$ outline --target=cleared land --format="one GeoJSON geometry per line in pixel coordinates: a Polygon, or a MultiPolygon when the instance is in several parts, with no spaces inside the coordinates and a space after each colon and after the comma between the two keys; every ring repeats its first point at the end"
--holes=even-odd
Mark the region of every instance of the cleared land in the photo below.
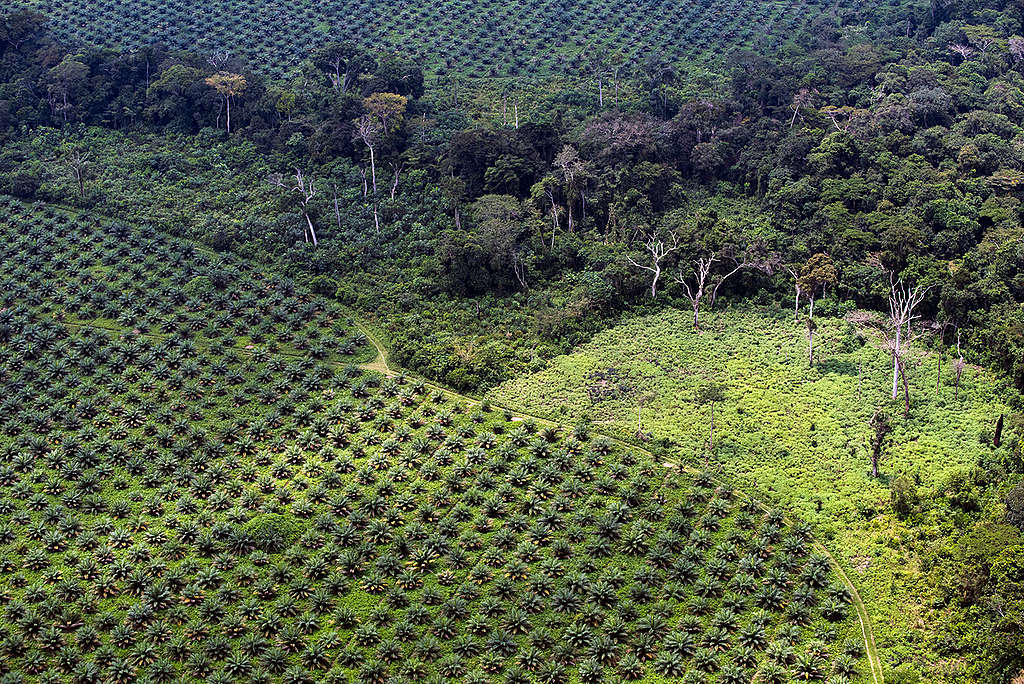
{"type": "Polygon", "coordinates": [[[702,335],[692,333],[691,313],[676,310],[633,319],[600,334],[573,353],[553,360],[548,368],[532,376],[514,379],[490,393],[489,399],[514,408],[547,406],[546,416],[567,422],[591,421],[594,428],[634,440],[639,416],[652,444],[663,443],[686,462],[709,467],[743,489],[760,495],[810,520],[842,562],[867,603],[884,657],[895,663],[922,656],[935,596],[922,594],[925,557],[940,551],[930,544],[953,535],[960,519],[955,512],[910,524],[892,513],[889,484],[902,475],[915,482],[920,499],[955,500],[958,485],[979,461],[992,453],[992,428],[1005,407],[1006,387],[975,367],[965,369],[957,400],[950,355],[947,351],[938,388],[938,353],[915,350],[909,374],[912,406],[908,421],[901,418],[901,404],[889,400],[891,360],[872,335],[839,318],[819,318],[817,366],[808,369],[805,329],[786,312],[728,310],[708,314],[702,335]],[[879,480],[870,477],[870,418],[878,406],[887,406],[894,417],[894,430],[886,442],[879,480]],[[710,406],[696,403],[697,388],[710,381],[723,384],[726,398],[715,406],[716,451],[710,457],[703,447],[709,436],[710,406]]]}

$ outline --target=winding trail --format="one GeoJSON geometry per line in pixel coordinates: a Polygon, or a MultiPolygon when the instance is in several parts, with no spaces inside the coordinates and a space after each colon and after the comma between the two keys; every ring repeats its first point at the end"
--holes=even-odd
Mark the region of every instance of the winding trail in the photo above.
{"type": "MultiPolygon", "coordinates": [[[[820,542],[814,541],[813,548],[827,558],[850,593],[852,602],[857,614],[873,684],[884,684],[884,675],[870,619],[860,594],[848,575],[832,552],[820,542]]],[[[461,394],[421,378],[407,371],[394,369],[388,363],[388,355],[386,347],[361,318],[349,309],[349,314],[354,324],[364,335],[377,352],[377,357],[372,361],[360,365],[364,368],[392,377],[402,375],[419,379],[427,386],[472,405],[480,404],[480,399],[461,394]]],[[[613,436],[592,429],[593,433],[601,436],[621,446],[641,452],[653,460],[657,460],[654,454],[645,448],[613,436]]],[[[558,423],[545,418],[516,411],[490,402],[494,408],[507,411],[521,420],[527,419],[550,426],[559,427],[558,423]]],[[[669,459],[662,465],[695,474],[700,470],[674,459],[669,459]]],[[[769,510],[764,503],[741,491],[741,494],[758,504],[762,509],[769,510]]],[[[715,477],[716,483],[724,486],[728,485],[715,477]]]]}

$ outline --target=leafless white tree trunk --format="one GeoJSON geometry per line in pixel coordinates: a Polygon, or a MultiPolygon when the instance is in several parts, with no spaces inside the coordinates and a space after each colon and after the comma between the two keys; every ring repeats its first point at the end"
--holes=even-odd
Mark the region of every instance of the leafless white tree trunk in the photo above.
{"type": "Polygon", "coordinates": [[[333,184],[333,203],[335,212],[336,220],[336,224],[339,232],[341,228],[341,222],[339,202],[337,192],[337,184],[333,184]]]}
{"type": "Polygon", "coordinates": [[[76,147],[72,149],[67,155],[65,159],[68,167],[78,187],[80,197],[84,197],[84,187],[85,175],[88,169],[90,163],[91,155],[91,151],[84,151],[76,147]]]}
{"type": "Polygon", "coordinates": [[[675,232],[668,235],[672,244],[667,244],[664,238],[655,232],[645,234],[644,248],[650,255],[650,265],[638,263],[632,257],[627,255],[627,259],[632,266],[652,272],[652,279],[650,289],[652,299],[656,298],[657,287],[662,271],[661,262],[670,254],[679,249],[678,236],[675,232]]]}
{"type": "Polygon", "coordinates": [[[367,146],[370,156],[372,186],[374,195],[376,195],[377,191],[375,164],[375,153],[377,140],[382,131],[382,127],[375,117],[368,115],[364,115],[357,120],[356,136],[367,146]]]}
{"type": "Polygon", "coordinates": [[[704,257],[697,257],[693,274],[693,283],[692,288],[689,279],[689,275],[685,275],[681,269],[675,276],[676,281],[684,286],[687,297],[691,302],[693,309],[693,325],[695,331],[699,331],[699,310],[705,295],[705,288],[712,267],[720,259],[714,254],[704,257]]]}
{"type": "Polygon", "coordinates": [[[919,317],[914,311],[924,298],[930,288],[919,285],[912,288],[905,284],[901,278],[895,279],[894,274],[890,272],[890,294],[889,298],[890,312],[890,323],[893,330],[893,337],[891,346],[893,359],[892,400],[898,399],[900,367],[900,352],[903,336],[903,328],[906,327],[906,337],[909,337],[912,321],[919,317]]]}
{"type": "Polygon", "coordinates": [[[392,163],[391,165],[394,172],[394,178],[391,189],[390,198],[392,202],[395,198],[399,182],[400,174],[403,170],[404,164],[400,163],[392,163]]]}
{"type": "Polygon", "coordinates": [[[773,253],[761,258],[756,258],[747,253],[740,258],[734,258],[734,267],[720,276],[713,273],[714,265],[722,260],[720,252],[713,252],[705,256],[699,256],[694,263],[693,274],[685,274],[681,269],[673,279],[684,286],[687,297],[693,305],[694,317],[694,330],[699,332],[699,313],[701,305],[706,296],[709,307],[713,307],[720,287],[731,277],[741,270],[749,268],[755,268],[770,273],[774,271],[778,257],[773,253]]]}
{"type": "Polygon", "coordinates": [[[961,351],[960,342],[960,331],[958,328],[957,333],[957,352],[958,358],[954,363],[955,381],[954,401],[958,400],[959,387],[964,369],[966,364],[961,351]]]}
{"type": "Polygon", "coordinates": [[[512,263],[514,275],[522,288],[527,290],[526,271],[526,264],[524,254],[519,250],[515,250],[512,255],[512,263]]]}
{"type": "Polygon", "coordinates": [[[366,171],[365,167],[359,166],[359,172],[361,177],[362,183],[362,193],[364,199],[368,196],[368,183],[366,171]]]}
{"type": "Polygon", "coordinates": [[[272,184],[298,194],[299,198],[300,212],[306,221],[307,226],[304,230],[304,238],[307,243],[311,241],[314,246],[318,246],[318,240],[309,211],[310,202],[316,195],[315,179],[305,177],[301,169],[295,168],[295,185],[286,184],[282,174],[272,174],[268,181],[272,184]]]}

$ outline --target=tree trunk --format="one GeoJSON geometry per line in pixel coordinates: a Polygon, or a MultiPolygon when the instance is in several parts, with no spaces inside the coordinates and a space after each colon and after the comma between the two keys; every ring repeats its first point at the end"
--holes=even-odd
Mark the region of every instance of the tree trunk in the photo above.
{"type": "Polygon", "coordinates": [[[334,200],[333,200],[336,217],[336,222],[339,232],[341,228],[341,222],[340,213],[339,202],[337,194],[337,185],[334,183],[333,188],[334,200]]]}
{"type": "Polygon", "coordinates": [[[313,223],[308,213],[309,212],[304,211],[303,214],[307,222],[310,235],[311,235],[314,246],[318,246],[318,242],[313,223]]]}
{"type": "Polygon", "coordinates": [[[393,202],[394,201],[398,187],[400,174],[401,170],[401,166],[395,166],[394,169],[395,174],[393,184],[391,189],[390,198],[393,202]]]}
{"type": "Polygon", "coordinates": [[[993,441],[993,446],[997,448],[1001,446],[1001,436],[1003,428],[1004,420],[1004,415],[1000,414],[997,420],[993,441]]]}
{"type": "Polygon", "coordinates": [[[231,129],[231,116],[230,97],[226,95],[225,99],[226,103],[226,129],[228,134],[230,135],[231,129]]]}
{"type": "Polygon", "coordinates": [[[373,193],[375,196],[377,193],[377,188],[375,168],[375,152],[373,146],[368,145],[370,153],[371,163],[371,173],[373,193]]]}
{"type": "Polygon", "coordinates": [[[654,275],[651,285],[651,292],[652,300],[656,298],[656,288],[660,275],[660,266],[656,264],[655,266],[654,275]]]}
{"type": "Polygon", "coordinates": [[[794,306],[794,320],[799,322],[799,304],[801,293],[800,289],[798,287],[796,290],[794,306]]]}
{"type": "Polygon", "coordinates": [[[901,339],[902,324],[898,322],[896,326],[896,331],[895,348],[893,352],[893,365],[892,394],[892,399],[895,400],[898,398],[898,386],[899,364],[898,357],[901,339]]]}
{"type": "Polygon", "coordinates": [[[902,380],[902,385],[904,396],[904,413],[903,415],[904,419],[908,418],[910,408],[909,389],[908,382],[903,363],[897,358],[897,365],[899,372],[900,379],[902,380]]]}
{"type": "Polygon", "coordinates": [[[553,228],[551,242],[551,249],[554,249],[555,241],[555,235],[559,226],[557,214],[557,207],[553,196],[554,195],[550,196],[551,208],[553,223],[553,228]]]}
{"type": "Polygon", "coordinates": [[[877,479],[879,476],[878,466],[879,458],[879,446],[873,446],[871,458],[872,468],[872,477],[877,479]]]}
{"type": "Polygon", "coordinates": [[[699,332],[699,300],[695,299],[693,302],[693,324],[695,332],[699,332]]]}

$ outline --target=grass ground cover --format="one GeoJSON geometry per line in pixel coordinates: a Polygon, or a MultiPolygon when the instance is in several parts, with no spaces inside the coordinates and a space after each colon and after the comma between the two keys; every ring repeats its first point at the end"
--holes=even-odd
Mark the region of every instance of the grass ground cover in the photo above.
{"type": "MultiPolygon", "coordinates": [[[[934,626],[935,595],[929,590],[927,556],[940,551],[967,518],[953,505],[927,521],[898,519],[890,507],[890,482],[904,475],[915,483],[920,499],[955,500],[976,464],[999,451],[991,446],[994,425],[1013,399],[1007,386],[979,368],[966,368],[957,394],[950,362],[939,379],[937,353],[915,350],[909,372],[912,404],[909,420],[899,418],[900,407],[889,400],[892,361],[870,334],[837,317],[819,320],[817,365],[809,369],[805,328],[786,313],[763,310],[714,311],[701,334],[693,334],[689,313],[669,310],[629,320],[601,334],[571,354],[554,359],[544,371],[510,381],[488,394],[495,402],[517,409],[546,406],[548,417],[571,422],[590,420],[594,428],[635,439],[638,421],[654,443],[664,442],[672,455],[690,463],[707,464],[726,479],[804,516],[838,553],[867,602],[883,652],[890,662],[927,661],[927,641],[934,626]],[[881,463],[882,478],[870,477],[870,419],[877,407],[891,405],[896,421],[881,463]],[[711,406],[697,404],[698,387],[708,382],[722,383],[726,397],[715,406],[715,456],[706,454],[711,406]]],[[[955,669],[957,665],[933,662],[930,667],[955,669]]]]}
{"type": "MultiPolygon", "coordinates": [[[[0,376],[7,391],[0,408],[0,670],[4,682],[267,681],[593,682],[618,680],[710,682],[786,681],[794,677],[846,682],[867,672],[847,590],[812,546],[809,525],[789,522],[699,475],[693,476],[580,428],[568,431],[518,420],[510,413],[473,405],[400,376],[391,378],[302,349],[300,358],[268,343],[240,349],[225,338],[196,336],[185,326],[149,334],[120,317],[129,304],[121,301],[106,317],[63,315],[81,269],[95,257],[120,267],[122,244],[146,251],[133,231],[112,240],[64,215],[7,204],[6,224],[17,247],[14,271],[5,273],[7,300],[0,314],[0,376]],[[17,271],[27,258],[33,274],[17,271]]],[[[204,269],[202,254],[171,262],[169,280],[204,269]]],[[[299,337],[320,324],[315,316],[299,327],[299,337]]]]}

